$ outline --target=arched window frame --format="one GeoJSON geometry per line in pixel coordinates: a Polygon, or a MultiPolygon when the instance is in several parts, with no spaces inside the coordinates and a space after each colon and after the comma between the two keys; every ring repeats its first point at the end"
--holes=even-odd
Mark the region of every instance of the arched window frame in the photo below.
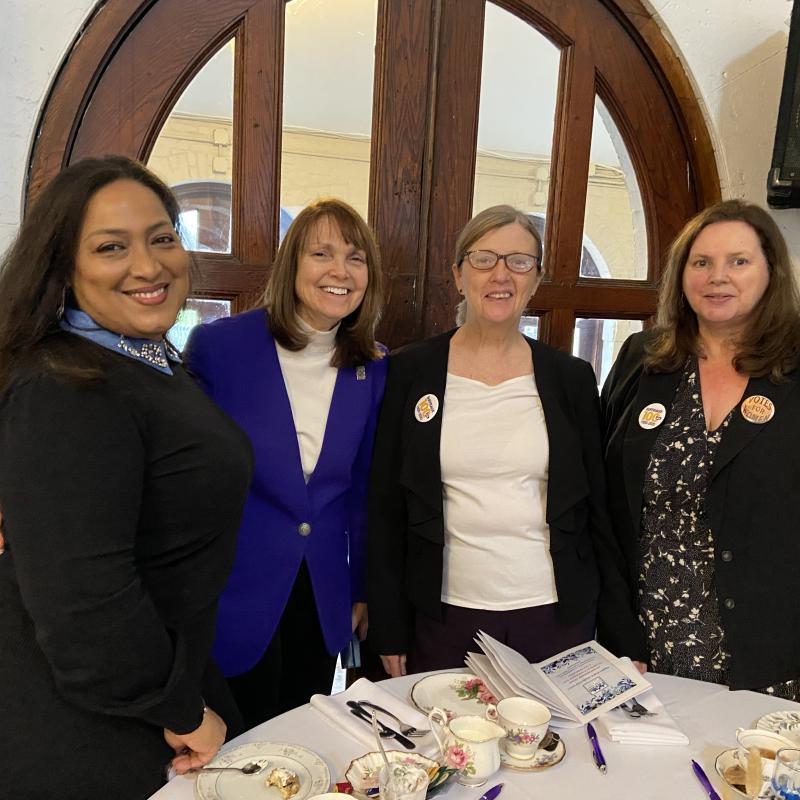
{"type": "MultiPolygon", "coordinates": [[[[689,215],[720,197],[713,148],[690,83],[671,48],[639,0],[498,0],[498,5],[531,24],[562,48],[546,242],[550,270],[527,313],[540,316],[539,337],[567,350],[577,317],[646,319],[655,310],[656,288],[664,249],[689,215]],[[648,280],[628,281],[578,277],[595,93],[600,96],[623,137],[639,181],[648,232],[648,280]]],[[[220,0],[202,5],[189,0],[109,0],[100,4],[72,48],[46,101],[30,163],[28,198],[63,166],[85,155],[118,152],[145,160],[176,99],[213,53],[235,35],[234,160],[231,255],[198,253],[201,270],[200,296],[229,297],[238,311],[259,297],[278,239],[284,0],[220,0]]],[[[470,216],[475,163],[482,40],[485,0],[381,0],[378,13],[369,216],[380,241],[389,289],[381,336],[392,347],[451,327],[455,300],[450,269],[451,251],[457,231],[470,216]]]]}

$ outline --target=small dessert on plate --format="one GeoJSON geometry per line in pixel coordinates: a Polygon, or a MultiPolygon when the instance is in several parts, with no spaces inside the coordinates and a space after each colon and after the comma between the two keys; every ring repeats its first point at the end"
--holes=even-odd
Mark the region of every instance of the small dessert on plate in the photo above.
{"type": "Polygon", "coordinates": [[[266,785],[276,787],[281,794],[284,800],[288,800],[299,792],[300,785],[297,774],[290,770],[283,768],[273,768],[266,779],[266,785]]]}

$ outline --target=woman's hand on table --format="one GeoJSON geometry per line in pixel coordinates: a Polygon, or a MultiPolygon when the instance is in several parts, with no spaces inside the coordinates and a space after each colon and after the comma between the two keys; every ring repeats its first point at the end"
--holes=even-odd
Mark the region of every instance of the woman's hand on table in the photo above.
{"type": "Polygon", "coordinates": [[[633,660],[632,663],[636,667],[640,674],[645,674],[648,669],[647,665],[645,662],[633,660]]]}
{"type": "Polygon", "coordinates": [[[366,638],[368,630],[368,615],[367,604],[362,602],[357,602],[352,605],[351,617],[352,629],[353,634],[357,632],[359,641],[363,641],[366,638]]]}
{"type": "Polygon", "coordinates": [[[195,730],[185,734],[177,734],[167,729],[163,730],[165,739],[177,754],[172,760],[172,766],[178,774],[183,774],[193,768],[201,767],[209,763],[215,756],[224,742],[227,728],[226,723],[212,709],[205,709],[202,722],[195,730]]]}
{"type": "Polygon", "coordinates": [[[398,655],[382,655],[380,656],[384,670],[392,677],[400,677],[407,674],[406,667],[406,654],[400,654],[398,655]]]}

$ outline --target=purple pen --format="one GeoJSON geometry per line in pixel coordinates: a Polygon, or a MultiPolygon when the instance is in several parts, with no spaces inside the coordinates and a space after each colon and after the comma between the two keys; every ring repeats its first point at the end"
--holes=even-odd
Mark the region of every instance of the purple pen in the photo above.
{"type": "Polygon", "coordinates": [[[607,770],[607,766],[602,752],[600,747],[595,729],[591,723],[587,723],[587,734],[592,746],[592,754],[595,765],[602,774],[606,774],[607,770]]]}
{"type": "Polygon", "coordinates": [[[701,766],[696,761],[692,759],[691,762],[693,770],[708,796],[710,800],[722,800],[713,787],[701,766]]]}
{"type": "Polygon", "coordinates": [[[485,792],[478,800],[495,800],[500,793],[504,785],[502,783],[492,787],[485,792]]]}

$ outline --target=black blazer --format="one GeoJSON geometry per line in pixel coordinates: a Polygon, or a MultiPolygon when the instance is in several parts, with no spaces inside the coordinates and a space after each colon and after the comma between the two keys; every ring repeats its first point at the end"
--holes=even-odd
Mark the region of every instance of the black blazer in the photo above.
{"type": "MultiPolygon", "coordinates": [[[[440,620],[444,537],[440,444],[450,339],[456,331],[400,349],[390,359],[386,389],[375,441],[369,503],[368,578],[370,637],[379,653],[387,654],[406,653],[410,644],[412,609],[440,620]],[[439,398],[439,411],[429,422],[418,422],[413,411],[418,400],[427,393],[439,398]]],[[[529,339],[535,377],[545,416],[550,454],[546,520],[550,528],[550,546],[559,601],[558,614],[565,623],[575,622],[594,608],[600,594],[601,572],[606,580],[599,610],[601,634],[613,649],[639,631],[627,601],[627,585],[622,574],[622,561],[606,513],[598,396],[594,374],[588,363],[529,339]],[[621,637],[610,632],[620,627],[621,637]]]]}
{"type": "MultiPolygon", "coordinates": [[[[730,681],[732,689],[759,688],[800,677],[800,602],[798,595],[797,566],[800,562],[800,395],[797,372],[778,385],[765,378],[750,378],[743,396],[766,395],[775,405],[774,417],[765,424],[749,423],[737,408],[720,442],[709,479],[706,502],[715,548],[715,579],[723,628],[731,657],[730,681]]],[[[642,366],[647,333],[633,335],[624,344],[603,389],[602,402],[606,435],[606,465],[610,477],[609,509],[626,562],[631,602],[636,604],[639,563],[638,543],[644,475],[659,428],[645,430],[638,425],[639,412],[649,403],[662,403],[669,413],[682,373],[647,373],[642,366]]]]}

